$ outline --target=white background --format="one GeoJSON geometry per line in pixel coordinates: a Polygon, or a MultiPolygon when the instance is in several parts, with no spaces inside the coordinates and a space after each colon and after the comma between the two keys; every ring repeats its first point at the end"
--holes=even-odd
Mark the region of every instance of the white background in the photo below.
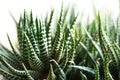
{"type": "MultiPolygon", "coordinates": [[[[0,0],[0,43],[4,44],[5,46],[9,48],[9,45],[7,40],[6,33],[8,33],[14,44],[16,41],[16,32],[15,25],[9,13],[9,11],[13,14],[16,19],[18,20],[21,13],[23,13],[24,9],[27,9],[25,10],[30,11],[32,9],[34,15],[41,16],[42,14],[42,16],[46,15],[46,12],[51,9],[51,7],[55,8],[56,10],[60,10],[61,2],[62,0],[0,0]]],[[[93,17],[93,6],[95,6],[97,10],[98,10],[102,13],[108,13],[112,14],[112,17],[116,17],[118,15],[119,5],[119,0],[63,0],[64,1],[64,5],[66,6],[68,5],[72,5],[74,2],[74,5],[77,11],[81,13],[81,12],[85,14],[84,15],[83,17],[90,16],[91,20],[93,17]]]]}

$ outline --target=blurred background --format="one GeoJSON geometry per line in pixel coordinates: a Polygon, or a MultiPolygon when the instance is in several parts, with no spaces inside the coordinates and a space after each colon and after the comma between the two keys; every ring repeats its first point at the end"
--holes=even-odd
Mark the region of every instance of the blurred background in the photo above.
{"type": "MultiPolygon", "coordinates": [[[[11,14],[17,19],[15,20],[19,20],[19,15],[23,13],[24,9],[28,11],[28,12],[32,10],[33,11],[33,15],[36,16],[43,17],[49,12],[51,8],[54,8],[56,12],[59,11],[61,6],[62,0],[0,0],[0,43],[1,43],[7,47],[7,48],[11,48],[9,46],[8,40],[6,34],[8,33],[11,39],[14,43],[17,41],[17,36],[16,31],[15,24],[10,15],[9,12],[13,13],[11,14]]],[[[110,17],[115,18],[118,16],[119,10],[119,0],[63,0],[64,4],[65,7],[70,6],[74,6],[75,10],[80,13],[83,17],[82,18],[83,23],[85,23],[85,20],[86,22],[89,16],[90,22],[94,17],[94,9],[95,7],[96,11],[101,11],[99,12],[106,15],[108,14],[113,15],[110,17]]]]}

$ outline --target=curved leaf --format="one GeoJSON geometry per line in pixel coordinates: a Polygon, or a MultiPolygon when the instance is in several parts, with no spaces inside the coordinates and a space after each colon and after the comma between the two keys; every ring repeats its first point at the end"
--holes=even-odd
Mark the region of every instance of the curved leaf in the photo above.
{"type": "Polygon", "coordinates": [[[92,74],[96,74],[95,73],[94,69],[87,67],[83,66],[79,66],[71,65],[70,67],[82,70],[88,72],[92,74]]]}

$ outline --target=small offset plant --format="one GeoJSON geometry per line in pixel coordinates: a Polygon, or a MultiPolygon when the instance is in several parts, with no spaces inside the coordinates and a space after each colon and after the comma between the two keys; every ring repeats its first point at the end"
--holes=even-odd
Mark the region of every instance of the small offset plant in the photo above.
{"type": "Polygon", "coordinates": [[[120,53],[119,40],[120,42],[119,34],[116,30],[118,26],[117,23],[109,25],[108,24],[109,21],[105,20],[105,21],[101,19],[99,13],[96,17],[91,24],[87,24],[87,26],[82,26],[79,20],[77,20],[78,15],[75,15],[74,9],[70,14],[71,14],[69,19],[67,21],[66,17],[68,13],[68,9],[63,9],[62,5],[58,20],[56,20],[55,28],[56,32],[52,32],[52,28],[51,24],[53,20],[54,12],[54,10],[51,10],[50,16],[46,16],[45,20],[37,18],[35,20],[32,15],[32,12],[30,12],[30,16],[25,10],[23,15],[21,16],[20,17],[19,22],[18,22],[13,18],[15,22],[17,30],[18,45],[15,48],[12,43],[10,38],[8,34],[8,40],[12,49],[12,51],[11,51],[6,48],[1,44],[0,47],[0,74],[1,74],[8,80],[44,80],[42,79],[49,80],[119,80],[120,78],[120,53]],[[80,23],[79,24],[75,24],[76,20],[80,23]]]}

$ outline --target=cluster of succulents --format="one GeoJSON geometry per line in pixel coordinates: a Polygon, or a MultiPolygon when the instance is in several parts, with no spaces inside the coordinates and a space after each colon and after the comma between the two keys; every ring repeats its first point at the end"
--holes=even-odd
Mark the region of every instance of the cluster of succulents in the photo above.
{"type": "MultiPolygon", "coordinates": [[[[113,19],[105,20],[101,19],[100,13],[94,17],[96,18],[89,24],[85,24],[88,26],[85,26],[81,25],[81,21],[77,20],[78,16],[77,14],[76,16],[74,10],[71,10],[70,16],[68,20],[66,17],[69,13],[68,12],[68,7],[67,9],[62,6],[61,9],[59,17],[54,26],[56,26],[54,28],[55,32],[52,31],[53,27],[51,24],[53,23],[54,14],[54,10],[52,9],[49,16],[48,17],[47,15],[45,19],[39,19],[37,16],[34,20],[32,12],[32,10],[29,15],[25,10],[24,13],[20,18],[18,22],[17,22],[13,16],[12,17],[15,22],[17,30],[17,34],[18,42],[16,47],[14,47],[8,34],[7,35],[12,51],[11,51],[1,44],[0,45],[0,74],[1,74],[8,80],[44,80],[42,79],[49,80],[102,80],[119,80],[120,78],[120,33],[116,30],[120,27],[119,26],[117,22],[109,21],[113,19]],[[77,21],[79,24],[75,23],[77,21]]],[[[109,15],[108,18],[110,17],[109,15]]]]}

